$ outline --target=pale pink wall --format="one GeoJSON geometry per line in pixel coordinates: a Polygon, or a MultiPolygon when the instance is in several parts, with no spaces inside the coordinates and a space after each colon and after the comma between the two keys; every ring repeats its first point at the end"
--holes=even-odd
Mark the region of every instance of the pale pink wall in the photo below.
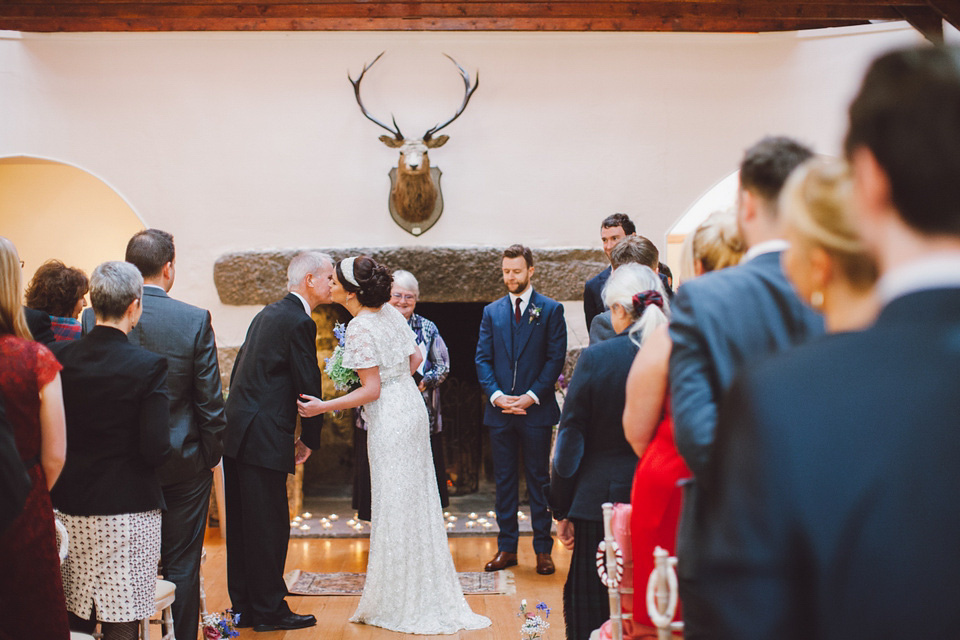
{"type": "Polygon", "coordinates": [[[273,247],[385,245],[503,245],[520,240],[533,246],[597,246],[598,220],[616,210],[634,216],[642,233],[662,242],[667,230],[702,193],[736,167],[743,148],[765,133],[790,133],[829,153],[838,151],[847,104],[869,59],[882,49],[920,41],[916,33],[899,23],[813,33],[749,35],[478,33],[8,34],[0,40],[0,156],[33,155],[78,165],[114,187],[147,225],[168,229],[178,238],[178,279],[173,295],[212,309],[221,345],[238,344],[255,309],[221,306],[211,279],[214,260],[226,251],[273,247]],[[382,131],[361,116],[346,77],[384,49],[388,52],[363,82],[366,106],[385,119],[393,111],[403,129],[414,133],[448,117],[460,102],[462,85],[456,71],[440,53],[450,53],[473,74],[479,68],[482,84],[464,115],[447,129],[451,142],[431,155],[442,169],[446,209],[438,225],[417,239],[395,226],[386,211],[387,173],[397,157],[376,139],[382,131]]]}

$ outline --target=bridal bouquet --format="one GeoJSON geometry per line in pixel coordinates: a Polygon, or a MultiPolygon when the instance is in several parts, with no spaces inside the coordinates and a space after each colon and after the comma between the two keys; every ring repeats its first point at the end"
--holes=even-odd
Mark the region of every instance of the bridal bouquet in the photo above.
{"type": "Polygon", "coordinates": [[[517,616],[523,618],[523,623],[520,631],[522,640],[540,640],[550,625],[546,620],[549,616],[551,610],[542,600],[535,608],[536,612],[527,610],[527,602],[524,598],[521,602],[520,611],[517,616]]]}
{"type": "Polygon", "coordinates": [[[238,616],[228,610],[221,614],[211,613],[204,615],[201,624],[202,634],[203,640],[223,640],[236,637],[240,634],[234,627],[238,616]]]}
{"type": "Polygon", "coordinates": [[[338,343],[330,357],[325,359],[325,372],[329,378],[333,381],[334,385],[337,390],[349,390],[359,384],[359,378],[355,370],[344,367],[342,363],[345,340],[345,326],[341,323],[336,323],[333,331],[338,343]]]}

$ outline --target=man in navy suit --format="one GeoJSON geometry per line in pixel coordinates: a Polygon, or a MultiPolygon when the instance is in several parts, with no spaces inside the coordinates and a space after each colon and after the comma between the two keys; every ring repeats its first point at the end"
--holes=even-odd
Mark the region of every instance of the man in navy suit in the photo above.
{"type": "Polygon", "coordinates": [[[557,302],[534,291],[530,281],[534,271],[533,257],[530,249],[522,245],[513,245],[504,251],[501,266],[508,295],[486,306],[483,311],[476,356],[478,378],[490,404],[485,409],[484,424],[489,428],[496,486],[496,510],[499,529],[497,554],[485,567],[485,571],[495,571],[517,564],[519,487],[518,466],[521,449],[529,496],[538,574],[548,575],[556,571],[551,556],[553,541],[551,533],[552,518],[548,509],[544,489],[549,483],[549,456],[553,426],[557,424],[560,414],[554,391],[566,357],[567,339],[563,307],[557,302]]]}
{"type": "Polygon", "coordinates": [[[712,460],[718,410],[723,395],[732,382],[736,372],[778,351],[784,350],[823,333],[823,320],[803,304],[785,278],[780,265],[780,254],[787,244],[780,239],[777,215],[777,198],[791,170],[812,156],[811,150],[788,138],[765,138],[747,150],[741,165],[737,223],[749,249],[741,265],[707,274],[681,285],[675,297],[670,332],[673,343],[669,370],[676,444],[695,477],[685,487],[683,510],[678,531],[678,569],[681,596],[684,606],[685,635],[693,640],[703,634],[698,569],[699,501],[708,499],[697,487],[712,460]]]}
{"type": "Polygon", "coordinates": [[[878,259],[881,275],[877,292],[884,306],[874,326],[862,332],[836,334],[779,356],[748,372],[734,384],[721,412],[717,443],[717,464],[710,478],[711,503],[706,511],[702,574],[712,637],[800,639],[896,638],[919,628],[931,638],[957,637],[960,626],[960,508],[960,438],[958,434],[960,362],[960,123],[960,50],[925,47],[891,52],[874,61],[851,108],[845,152],[854,176],[854,201],[863,240],[878,259]]]}
{"type": "MultiPolygon", "coordinates": [[[[604,219],[601,224],[601,239],[606,256],[610,261],[613,248],[625,237],[635,235],[636,231],[635,225],[625,213],[615,213],[604,219]]],[[[602,290],[612,271],[611,265],[586,282],[584,290],[583,303],[587,331],[589,332],[593,319],[606,309],[602,299],[602,290]]]]}

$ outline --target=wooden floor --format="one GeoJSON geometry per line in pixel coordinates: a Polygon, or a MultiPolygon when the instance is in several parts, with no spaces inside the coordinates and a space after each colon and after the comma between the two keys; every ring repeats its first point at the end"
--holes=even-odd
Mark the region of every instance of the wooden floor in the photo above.
{"type": "MultiPolygon", "coordinates": [[[[558,571],[552,576],[540,576],[535,571],[535,559],[530,536],[522,536],[520,540],[519,565],[511,568],[516,581],[516,593],[512,595],[466,596],[472,610],[491,618],[492,626],[482,630],[461,632],[452,636],[425,636],[404,634],[347,622],[359,600],[359,596],[289,596],[287,601],[296,613],[316,615],[318,626],[296,631],[257,633],[249,629],[240,630],[240,640],[252,639],[265,640],[360,639],[383,640],[405,638],[420,638],[487,640],[519,637],[520,621],[517,615],[521,599],[526,599],[531,607],[542,600],[551,608],[549,637],[560,638],[564,636],[562,610],[562,590],[570,560],[570,552],[555,544],[553,556],[558,571]]],[[[369,540],[364,539],[323,539],[291,540],[287,560],[286,571],[297,569],[316,572],[365,572],[369,540]]],[[[226,545],[217,528],[207,530],[205,547],[208,554],[204,570],[208,611],[223,611],[230,606],[226,583],[226,545]]],[[[457,571],[480,571],[485,563],[496,553],[496,537],[453,537],[448,540],[457,571]]],[[[154,637],[159,637],[158,629],[153,629],[154,637]]]]}

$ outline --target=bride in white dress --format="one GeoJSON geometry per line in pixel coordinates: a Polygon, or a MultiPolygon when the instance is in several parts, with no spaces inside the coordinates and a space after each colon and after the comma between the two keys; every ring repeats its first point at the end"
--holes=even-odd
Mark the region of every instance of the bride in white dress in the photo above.
{"type": "Polygon", "coordinates": [[[363,595],[351,621],[411,634],[453,634],[462,629],[478,629],[490,626],[490,619],[473,613],[465,600],[449,550],[429,442],[429,426],[426,408],[412,376],[422,358],[415,342],[415,336],[402,315],[388,303],[392,281],[389,271],[364,255],[337,262],[331,293],[333,301],[343,305],[354,317],[347,326],[342,365],[357,371],[362,387],[341,397],[325,401],[310,396],[298,403],[300,414],[307,417],[330,411],[362,406],[368,427],[368,455],[370,464],[372,497],[370,549],[363,595]]]}

